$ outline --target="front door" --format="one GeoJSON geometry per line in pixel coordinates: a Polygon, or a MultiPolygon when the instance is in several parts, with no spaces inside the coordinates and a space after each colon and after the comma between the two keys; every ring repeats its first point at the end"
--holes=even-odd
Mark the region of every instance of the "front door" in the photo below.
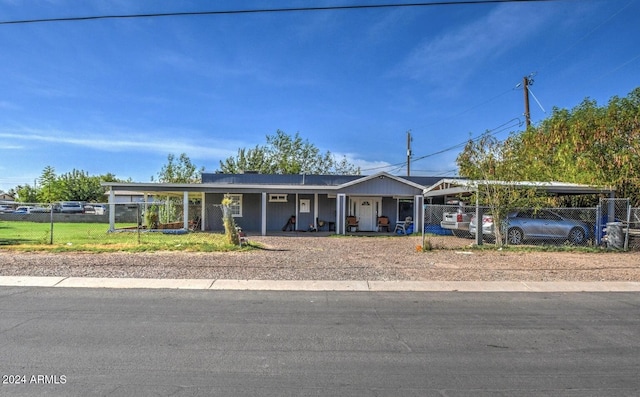
{"type": "Polygon", "coordinates": [[[360,231],[375,231],[377,227],[377,213],[381,205],[381,199],[373,197],[373,198],[354,198],[355,206],[355,216],[358,218],[360,231]]]}

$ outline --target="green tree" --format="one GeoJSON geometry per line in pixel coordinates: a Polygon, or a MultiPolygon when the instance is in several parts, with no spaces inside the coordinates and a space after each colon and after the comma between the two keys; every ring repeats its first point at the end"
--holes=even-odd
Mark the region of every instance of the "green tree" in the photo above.
{"type": "Polygon", "coordinates": [[[46,166],[43,170],[41,175],[39,181],[40,186],[37,192],[38,201],[42,203],[52,203],[59,200],[59,196],[60,192],[58,180],[54,168],[51,166],[46,166]]]}
{"type": "Polygon", "coordinates": [[[307,140],[303,140],[297,132],[293,137],[278,129],[274,135],[266,135],[266,145],[262,146],[258,145],[250,149],[242,148],[238,150],[237,156],[228,158],[220,162],[220,171],[224,173],[241,173],[245,171],[255,171],[265,174],[351,174],[356,175],[360,174],[360,169],[348,162],[346,158],[338,159],[328,151],[323,153],[314,145],[307,140]]]}
{"type": "Polygon", "coordinates": [[[517,154],[520,142],[513,136],[503,142],[498,141],[495,137],[487,132],[478,139],[469,141],[457,159],[460,175],[473,181],[478,197],[478,201],[489,207],[494,220],[494,231],[497,245],[501,246],[503,242],[503,231],[501,226],[506,220],[508,212],[516,208],[526,206],[539,205],[540,197],[534,188],[523,187],[516,182],[522,180],[523,175],[519,166],[517,154]]]}
{"type": "Polygon", "coordinates": [[[100,177],[96,176],[91,176],[85,171],[73,169],[72,171],[61,175],[58,179],[60,193],[58,197],[60,201],[76,201],[99,202],[104,201],[104,189],[100,184],[100,177]]]}
{"type": "Polygon", "coordinates": [[[23,203],[36,203],[38,200],[37,193],[37,189],[27,184],[28,185],[19,185],[14,189],[15,195],[15,201],[23,203]]]}
{"type": "Polygon", "coordinates": [[[636,88],[625,98],[613,97],[606,106],[599,107],[595,101],[587,99],[572,110],[554,108],[551,116],[543,121],[538,127],[530,128],[519,136],[519,163],[525,175],[542,175],[547,180],[599,185],[611,185],[616,187],[618,196],[631,198],[637,206],[640,202],[640,88],[636,88]]]}
{"type": "MultiPolygon", "coordinates": [[[[204,167],[199,168],[191,162],[190,158],[183,152],[177,160],[173,154],[168,155],[166,163],[158,174],[158,182],[163,183],[201,183],[201,175],[204,170],[204,167]]],[[[157,200],[165,202],[162,206],[158,206],[157,212],[158,216],[158,222],[163,223],[172,222],[182,218],[182,199],[174,197],[160,195],[156,195],[157,200]]]]}
{"type": "Polygon", "coordinates": [[[204,167],[199,168],[191,162],[190,158],[184,153],[182,153],[177,160],[173,154],[169,154],[167,158],[167,164],[163,165],[162,169],[158,174],[158,182],[163,183],[197,183],[201,182],[201,174],[204,170],[204,167]]]}
{"type": "MultiPolygon", "coordinates": [[[[457,159],[460,176],[486,181],[497,180],[508,182],[504,184],[485,184],[484,190],[480,187],[480,199],[490,206],[494,216],[504,219],[505,211],[516,206],[539,206],[553,201],[557,204],[559,199],[541,197],[533,190],[515,188],[514,181],[555,181],[616,187],[616,194],[620,197],[630,197],[635,206],[640,205],[640,88],[636,88],[625,98],[613,97],[606,106],[599,107],[595,101],[587,99],[572,110],[554,108],[552,114],[537,127],[532,127],[521,133],[512,135],[502,143],[487,134],[477,141],[470,141],[457,159]]],[[[571,199],[572,204],[593,205],[598,198],[594,197],[579,200],[571,199]]]]}

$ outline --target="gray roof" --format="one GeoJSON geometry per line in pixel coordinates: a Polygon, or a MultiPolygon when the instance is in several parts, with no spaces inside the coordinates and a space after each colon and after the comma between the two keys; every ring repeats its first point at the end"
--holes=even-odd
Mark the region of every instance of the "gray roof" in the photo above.
{"type": "MultiPolygon", "coordinates": [[[[256,173],[234,174],[210,173],[202,173],[202,183],[223,184],[260,185],[298,185],[321,186],[338,186],[365,178],[367,176],[359,175],[314,175],[292,174],[262,174],[256,173]]],[[[397,176],[397,177],[425,187],[430,186],[439,181],[442,177],[412,176],[397,176]]]]}
{"type": "Polygon", "coordinates": [[[425,197],[429,197],[448,196],[470,194],[478,190],[478,185],[497,185],[534,188],[545,191],[549,193],[564,195],[597,194],[603,193],[612,194],[617,190],[612,186],[603,186],[569,183],[553,181],[544,182],[538,181],[507,181],[485,180],[449,179],[445,178],[425,188],[423,192],[425,197]]]}

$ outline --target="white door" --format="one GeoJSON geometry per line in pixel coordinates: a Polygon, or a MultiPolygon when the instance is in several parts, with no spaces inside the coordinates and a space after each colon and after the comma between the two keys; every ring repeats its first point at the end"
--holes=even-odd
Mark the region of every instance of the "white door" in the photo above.
{"type": "Polygon", "coordinates": [[[377,209],[380,208],[380,198],[358,198],[355,200],[356,204],[356,216],[359,222],[359,231],[375,231],[377,227],[377,209]]]}

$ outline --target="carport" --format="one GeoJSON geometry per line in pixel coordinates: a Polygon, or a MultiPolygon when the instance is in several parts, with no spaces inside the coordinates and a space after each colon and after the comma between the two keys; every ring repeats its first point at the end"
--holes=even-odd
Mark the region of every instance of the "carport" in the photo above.
{"type": "MultiPolygon", "coordinates": [[[[579,195],[594,194],[605,195],[609,198],[615,198],[615,188],[611,186],[601,186],[578,184],[561,182],[511,181],[483,180],[477,180],[446,178],[440,180],[435,184],[423,190],[423,194],[425,199],[425,203],[429,203],[433,197],[444,197],[445,203],[448,198],[468,197],[477,192],[480,186],[497,185],[530,188],[543,191],[551,195],[579,195]]],[[[476,244],[481,245],[483,241],[482,234],[482,227],[477,227],[475,239],[476,244]]],[[[481,219],[479,197],[476,193],[475,214],[477,219],[481,219]]],[[[608,212],[613,214],[613,207],[608,212]]]]}

